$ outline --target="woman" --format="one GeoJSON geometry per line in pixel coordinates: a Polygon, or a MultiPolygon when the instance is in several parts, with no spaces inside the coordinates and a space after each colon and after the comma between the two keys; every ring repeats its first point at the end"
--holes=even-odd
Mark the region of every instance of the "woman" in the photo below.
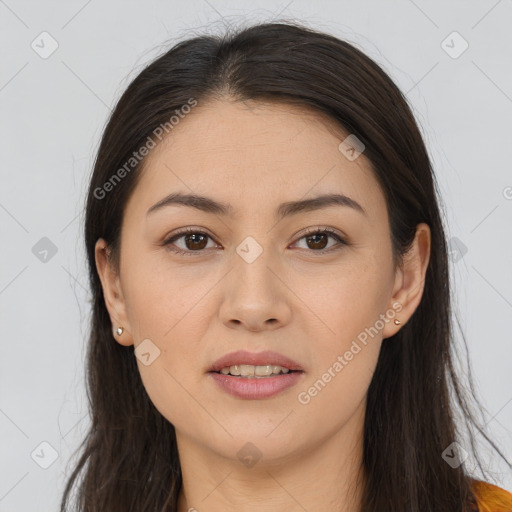
{"type": "Polygon", "coordinates": [[[298,25],[271,23],[253,26],[222,37],[196,37],[176,45],[141,72],[120,99],[106,127],[98,153],[87,199],[85,237],[94,302],[88,358],[88,389],[93,423],[61,503],[63,512],[73,485],[82,470],[77,511],[296,511],[511,511],[512,494],[473,477],[466,467],[472,444],[461,440],[454,418],[459,411],[469,426],[478,428],[454,369],[447,250],[432,168],[420,132],[403,95],[378,65],[348,43],[298,25]]]}

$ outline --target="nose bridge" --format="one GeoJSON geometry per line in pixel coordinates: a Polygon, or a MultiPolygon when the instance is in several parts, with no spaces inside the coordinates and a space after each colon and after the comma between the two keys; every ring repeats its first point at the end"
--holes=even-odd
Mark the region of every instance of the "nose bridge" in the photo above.
{"type": "Polygon", "coordinates": [[[250,330],[258,330],[266,328],[266,323],[276,325],[286,323],[289,313],[284,294],[285,288],[276,274],[279,267],[278,258],[272,258],[273,251],[270,247],[271,237],[265,237],[266,248],[252,236],[248,236],[237,246],[232,265],[233,265],[221,309],[222,320],[226,323],[244,324],[250,330]]]}
{"type": "Polygon", "coordinates": [[[259,241],[253,236],[249,235],[236,247],[236,256],[233,263],[238,288],[256,289],[260,293],[265,292],[274,287],[275,275],[271,270],[271,266],[276,266],[276,262],[272,263],[272,255],[273,251],[270,244],[271,237],[266,237],[264,241],[262,236],[258,237],[259,241]]]}

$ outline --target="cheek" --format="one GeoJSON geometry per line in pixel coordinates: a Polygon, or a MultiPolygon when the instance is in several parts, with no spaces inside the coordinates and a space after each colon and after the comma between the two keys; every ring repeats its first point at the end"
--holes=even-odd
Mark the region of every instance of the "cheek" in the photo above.
{"type": "Polygon", "coordinates": [[[137,321],[140,332],[140,340],[149,338],[159,350],[159,354],[151,364],[146,366],[137,358],[137,363],[143,384],[151,401],[160,413],[178,429],[190,431],[197,416],[201,414],[200,406],[192,397],[197,395],[197,384],[203,376],[204,369],[201,362],[204,356],[201,350],[205,327],[185,300],[180,303],[168,300],[166,304],[162,300],[156,308],[141,302],[137,321]]]}
{"type": "MultiPolygon", "coordinates": [[[[310,338],[315,341],[312,353],[312,362],[313,370],[298,391],[297,400],[300,410],[305,414],[321,418],[327,428],[337,428],[349,421],[364,400],[376,366],[382,341],[382,320],[380,320],[382,301],[378,292],[374,289],[366,289],[366,293],[351,293],[349,286],[337,288],[328,292],[336,293],[336,297],[324,296],[322,304],[325,322],[330,327],[322,330],[323,336],[311,332],[310,338]]],[[[353,281],[344,281],[345,286],[353,281]]]]}
{"type": "Polygon", "coordinates": [[[123,290],[125,294],[127,313],[134,332],[135,339],[153,338],[164,345],[171,336],[182,328],[182,324],[187,318],[197,317],[208,302],[207,297],[208,292],[219,278],[211,274],[203,279],[193,272],[192,266],[185,269],[176,266],[172,268],[168,265],[155,264],[154,260],[148,258],[144,261],[131,261],[124,279],[123,290]]]}
{"type": "Polygon", "coordinates": [[[380,344],[376,339],[371,346],[365,347],[349,361],[339,362],[336,366],[336,358],[338,354],[318,374],[313,376],[298,392],[297,396],[296,417],[303,429],[307,423],[320,436],[326,436],[339,431],[342,426],[348,431],[352,428],[357,428],[358,420],[363,421],[365,409],[365,399],[377,361],[380,344]]]}
{"type": "Polygon", "coordinates": [[[312,359],[315,370],[301,390],[305,392],[304,402],[320,404],[326,407],[329,402],[336,405],[325,414],[341,415],[350,414],[365,395],[377,363],[382,339],[382,329],[390,319],[385,318],[385,309],[388,303],[387,288],[387,276],[380,272],[376,272],[368,265],[363,265],[330,274],[330,278],[322,288],[322,293],[315,293],[309,297],[308,302],[314,305],[314,309],[322,321],[318,331],[309,330],[310,337],[314,342],[312,353],[312,359]]]}
{"type": "MultiPolygon", "coordinates": [[[[310,282],[309,293],[303,295],[305,301],[322,322],[322,330],[331,349],[341,350],[348,347],[351,341],[369,330],[375,335],[375,330],[381,331],[383,326],[378,321],[381,314],[385,312],[389,299],[389,291],[388,276],[376,271],[368,265],[354,266],[350,268],[346,267],[336,269],[330,272],[327,279],[320,281],[320,285],[312,289],[310,282]]],[[[304,291],[308,289],[304,282],[299,288],[304,291]]]]}
{"type": "Polygon", "coordinates": [[[163,270],[144,263],[132,261],[123,290],[125,294],[127,311],[136,347],[148,338],[156,348],[152,348],[157,355],[148,366],[137,357],[137,363],[143,384],[152,403],[163,416],[177,427],[189,428],[188,419],[199,413],[194,408],[194,402],[187,391],[192,392],[204,369],[199,363],[205,358],[201,351],[207,325],[205,308],[209,305],[207,293],[218,279],[211,278],[206,282],[192,275],[187,276],[177,270],[163,270]],[[190,411],[191,415],[184,415],[182,411],[190,411]]]}
{"type": "Polygon", "coordinates": [[[170,369],[162,356],[157,359],[149,366],[144,366],[137,360],[142,382],[151,402],[160,413],[165,418],[177,428],[188,430],[190,429],[189,418],[193,418],[194,414],[193,406],[190,396],[186,391],[189,387],[186,382],[182,382],[182,377],[174,369],[170,369]]]}

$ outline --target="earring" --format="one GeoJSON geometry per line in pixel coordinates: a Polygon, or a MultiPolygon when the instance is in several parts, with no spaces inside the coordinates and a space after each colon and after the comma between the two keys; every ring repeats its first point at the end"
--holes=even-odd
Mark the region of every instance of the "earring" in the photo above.
{"type": "Polygon", "coordinates": [[[115,331],[115,334],[120,335],[123,333],[124,329],[122,327],[118,327],[115,331]]]}
{"type": "Polygon", "coordinates": [[[394,321],[395,325],[399,325],[401,324],[400,320],[396,319],[394,321]]]}

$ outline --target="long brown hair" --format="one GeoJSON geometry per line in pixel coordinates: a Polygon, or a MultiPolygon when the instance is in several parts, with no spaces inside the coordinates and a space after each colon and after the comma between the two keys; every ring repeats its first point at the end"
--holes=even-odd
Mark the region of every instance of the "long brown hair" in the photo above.
{"type": "Polygon", "coordinates": [[[388,76],[373,60],[347,42],[293,22],[257,24],[218,36],[196,36],[175,45],[148,65],[129,85],[113,111],[102,136],[86,201],[85,238],[93,303],[87,359],[87,389],[92,425],[78,450],[81,454],[62,496],[61,512],[65,512],[72,490],[77,483],[76,510],[91,512],[175,511],[182,480],[174,427],[155,409],[142,384],[133,350],[114,341],[95,261],[95,242],[102,236],[110,246],[113,265],[119,264],[120,232],[124,207],[137,182],[144,160],[125,168],[131,157],[163,125],[192,98],[199,103],[228,94],[231,98],[290,102],[324,112],[365,144],[365,154],[386,197],[394,257],[398,265],[414,238],[417,223],[426,222],[431,228],[431,253],[422,300],[410,320],[397,334],[383,341],[377,366],[367,394],[363,463],[365,478],[362,509],[366,512],[389,511],[468,512],[473,501],[472,482],[463,465],[452,467],[442,457],[443,450],[462,436],[454,421],[459,411],[471,443],[463,445],[479,461],[475,446],[475,427],[504,458],[476,420],[468,397],[479,403],[472,389],[456,376],[447,245],[439,208],[437,186],[427,151],[406,98],[388,76]],[[112,182],[113,173],[124,166],[123,178],[112,182]]]}

